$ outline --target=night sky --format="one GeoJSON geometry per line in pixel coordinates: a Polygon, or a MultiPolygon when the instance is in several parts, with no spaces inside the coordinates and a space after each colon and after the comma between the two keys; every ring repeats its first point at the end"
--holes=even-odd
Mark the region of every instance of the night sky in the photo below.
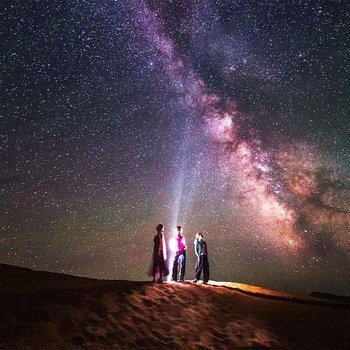
{"type": "Polygon", "coordinates": [[[1,1],[0,71],[1,75],[0,148],[0,262],[31,268],[101,278],[145,280],[151,256],[156,225],[163,222],[167,240],[174,234],[176,225],[182,225],[188,245],[187,279],[192,279],[195,257],[192,244],[196,232],[203,232],[208,245],[211,279],[248,283],[274,288],[308,292],[316,290],[350,295],[350,4],[348,0],[192,0],[116,0],[51,0],[1,1]]]}

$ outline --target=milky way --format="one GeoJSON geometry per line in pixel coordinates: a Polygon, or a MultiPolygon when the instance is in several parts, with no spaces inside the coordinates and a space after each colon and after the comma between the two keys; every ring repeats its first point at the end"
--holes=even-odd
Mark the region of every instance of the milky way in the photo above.
{"type": "Polygon", "coordinates": [[[145,279],[156,224],[165,223],[165,235],[170,238],[177,224],[182,225],[189,247],[187,278],[191,278],[195,259],[191,243],[196,232],[203,231],[208,245],[213,279],[260,284],[269,287],[304,291],[319,290],[349,294],[350,222],[350,195],[349,48],[349,4],[345,1],[213,1],[180,1],[52,2],[48,4],[32,1],[5,5],[3,16],[1,73],[3,80],[0,134],[1,163],[0,180],[2,200],[0,250],[3,262],[41,269],[105,278],[145,279]]]}

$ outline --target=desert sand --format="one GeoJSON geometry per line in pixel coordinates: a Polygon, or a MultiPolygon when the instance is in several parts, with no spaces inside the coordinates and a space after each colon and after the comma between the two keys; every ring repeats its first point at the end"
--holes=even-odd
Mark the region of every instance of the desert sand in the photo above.
{"type": "Polygon", "coordinates": [[[23,268],[0,264],[0,349],[7,349],[201,349],[231,349],[237,347],[263,347],[309,349],[350,349],[350,304],[347,298],[334,298],[328,295],[323,299],[320,293],[310,296],[293,293],[275,291],[239,283],[210,281],[209,285],[185,283],[170,283],[156,284],[149,282],[97,280],[47,272],[38,272],[23,268]]]}

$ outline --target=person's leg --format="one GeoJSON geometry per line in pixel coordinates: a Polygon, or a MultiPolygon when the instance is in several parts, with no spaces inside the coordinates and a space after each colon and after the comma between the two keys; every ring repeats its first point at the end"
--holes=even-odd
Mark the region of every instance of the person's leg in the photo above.
{"type": "Polygon", "coordinates": [[[162,282],[163,280],[164,264],[164,260],[162,257],[159,262],[159,277],[158,282],[162,282]]]}
{"type": "Polygon", "coordinates": [[[155,281],[156,277],[157,269],[157,261],[155,256],[153,259],[153,263],[152,274],[153,278],[152,281],[155,281]]]}
{"type": "Polygon", "coordinates": [[[194,278],[193,282],[195,282],[199,279],[197,279],[198,274],[199,258],[198,256],[195,264],[194,274],[194,278]]]}
{"type": "Polygon", "coordinates": [[[209,264],[207,256],[203,256],[203,281],[207,283],[209,280],[209,264]]]}
{"type": "Polygon", "coordinates": [[[173,262],[172,279],[173,281],[177,281],[178,277],[177,279],[178,267],[178,262],[179,256],[177,255],[175,255],[174,262],[173,262]]]}
{"type": "Polygon", "coordinates": [[[178,280],[181,280],[182,271],[183,261],[183,255],[181,255],[183,254],[179,255],[178,260],[178,274],[177,276],[178,280]]]}
{"type": "Polygon", "coordinates": [[[201,256],[197,257],[197,259],[195,269],[195,280],[199,280],[201,275],[203,264],[203,263],[202,257],[204,256],[201,256]]]}
{"type": "Polygon", "coordinates": [[[186,254],[182,254],[181,257],[180,274],[180,280],[184,280],[185,273],[186,261],[186,254]]]}

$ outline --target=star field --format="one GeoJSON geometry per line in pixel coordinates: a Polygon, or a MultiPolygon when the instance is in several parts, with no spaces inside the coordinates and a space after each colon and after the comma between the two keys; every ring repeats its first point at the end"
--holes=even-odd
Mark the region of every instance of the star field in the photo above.
{"type": "Polygon", "coordinates": [[[2,3],[1,54],[0,167],[0,262],[33,268],[101,278],[146,279],[156,225],[163,222],[167,240],[171,237],[177,224],[182,226],[190,249],[186,278],[191,279],[195,260],[191,242],[198,231],[203,232],[208,245],[212,279],[257,284],[273,288],[350,294],[350,222],[350,116],[350,5],[346,0],[240,1],[209,0],[187,1],[32,1],[2,3]]]}

